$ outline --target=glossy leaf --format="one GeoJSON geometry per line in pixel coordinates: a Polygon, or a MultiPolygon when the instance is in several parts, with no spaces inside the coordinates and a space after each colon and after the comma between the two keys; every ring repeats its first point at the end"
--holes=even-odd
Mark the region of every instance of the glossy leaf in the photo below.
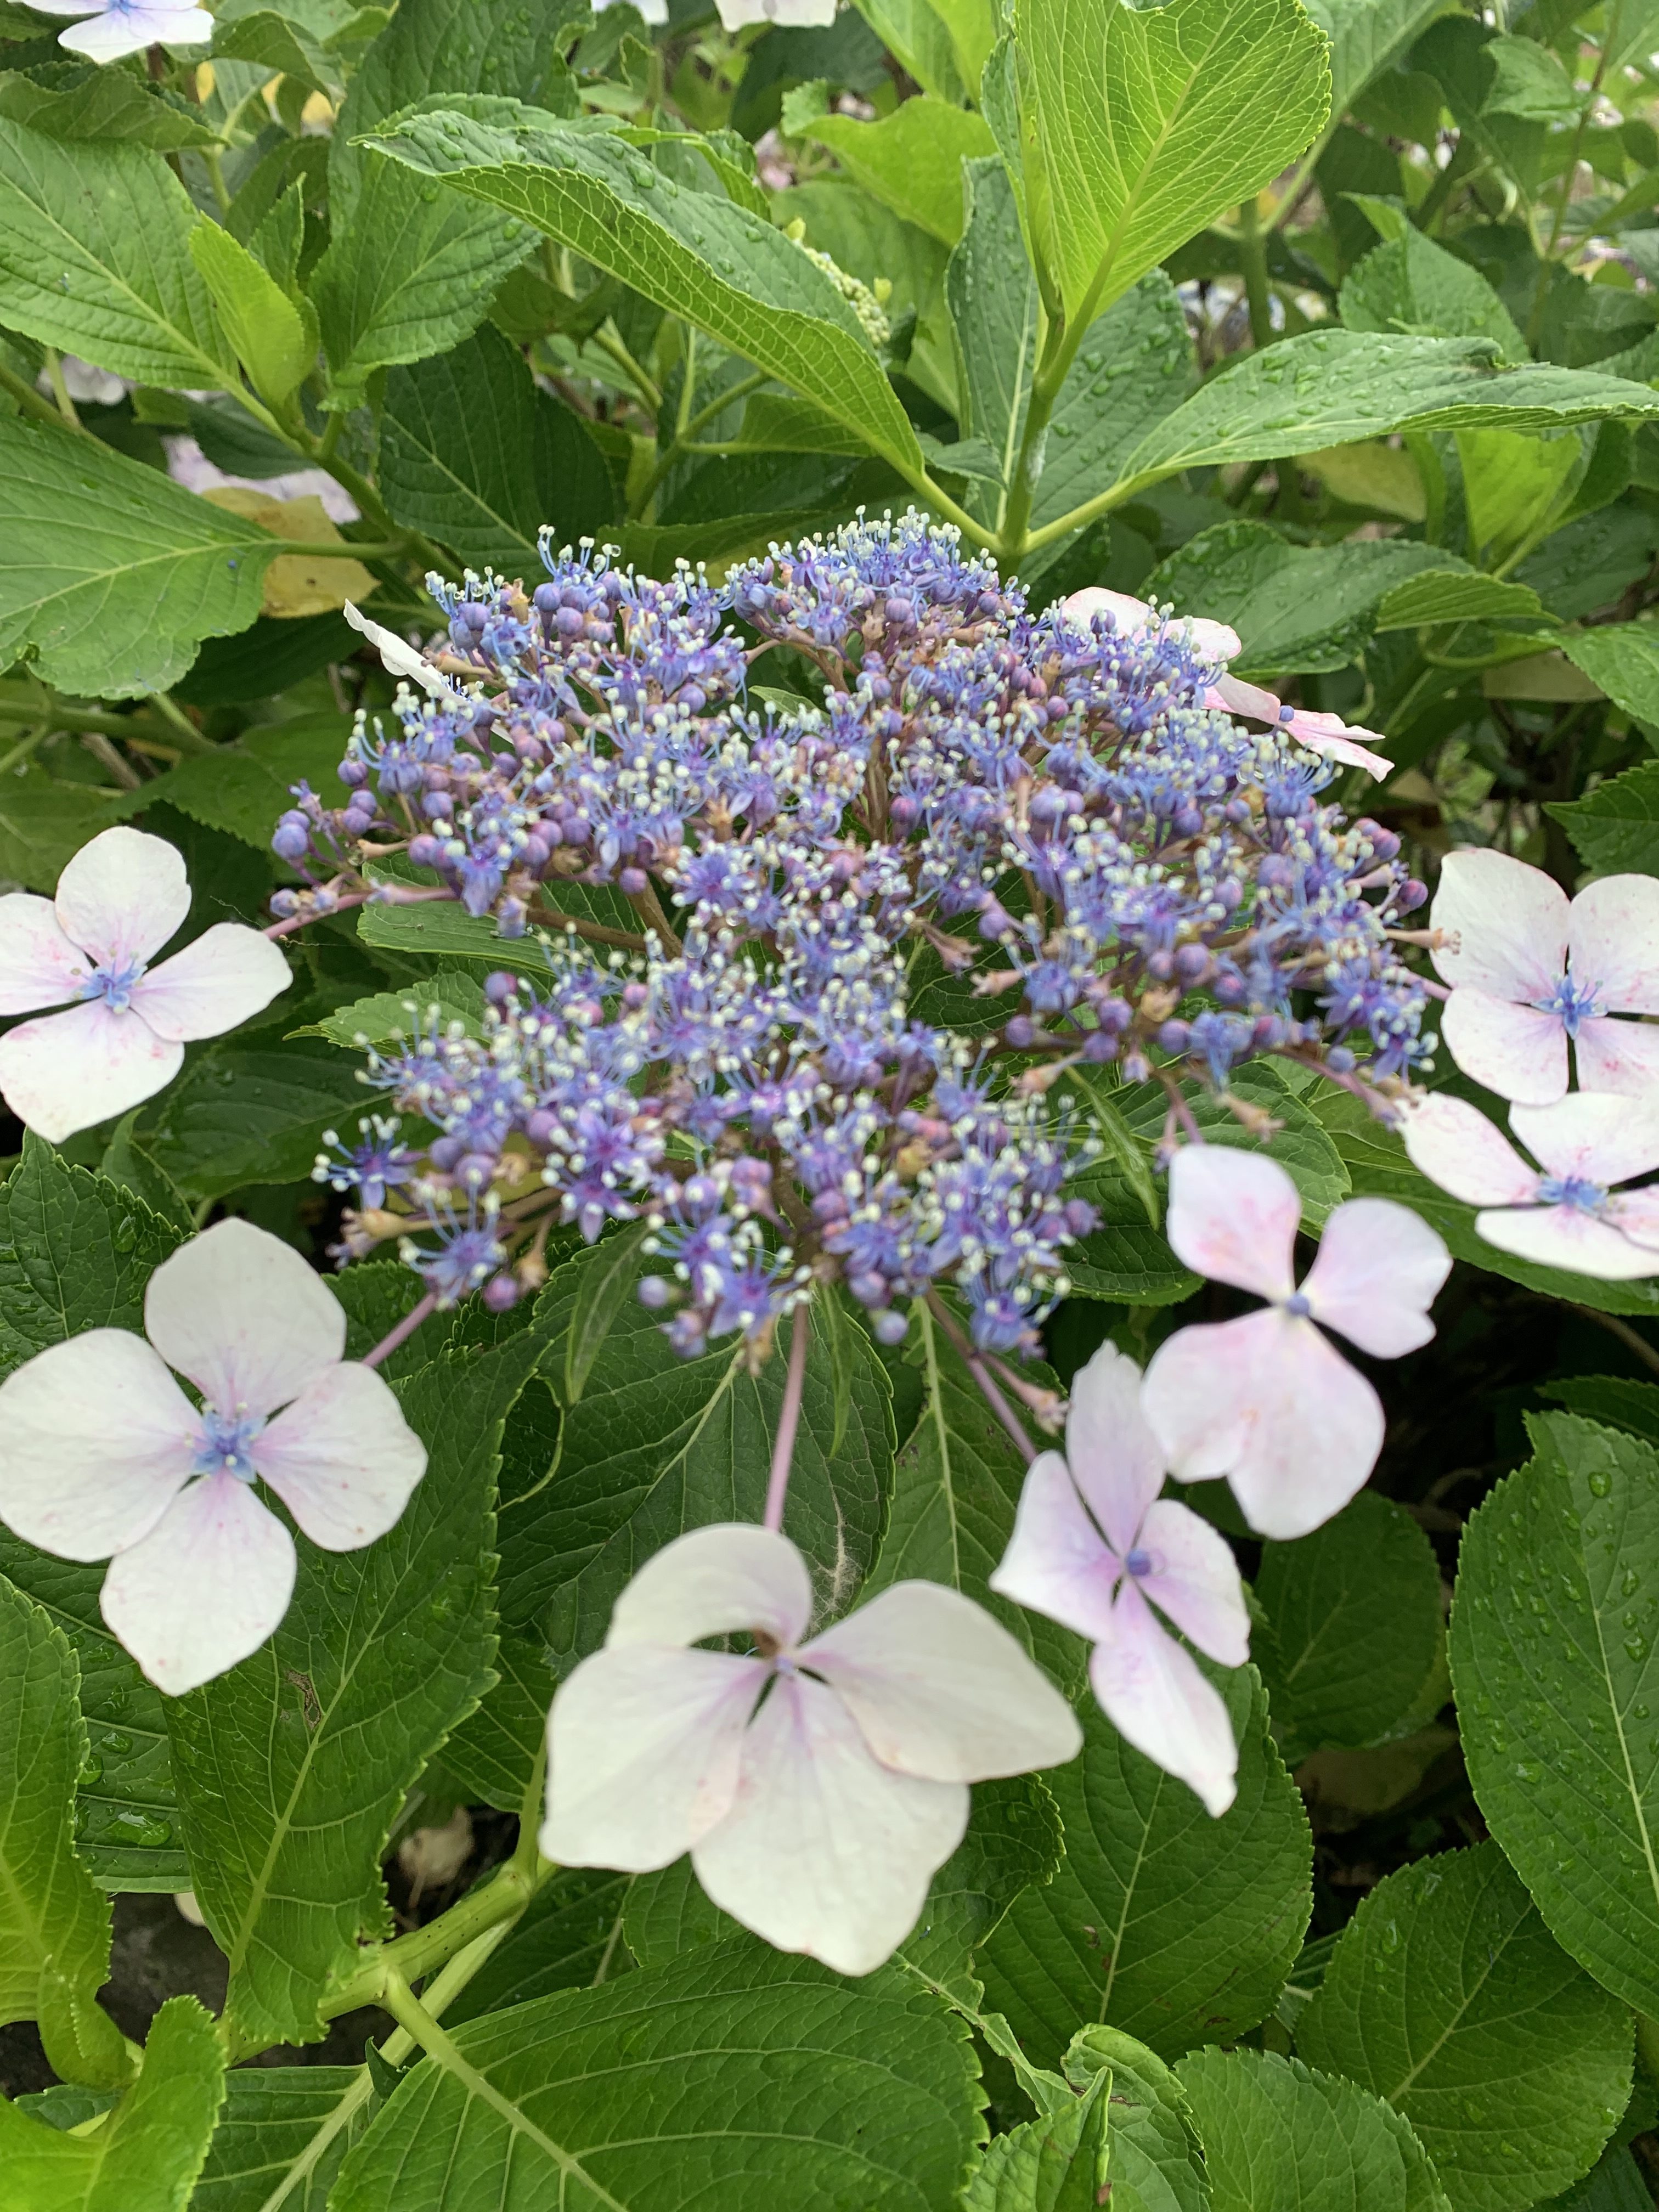
{"type": "Polygon", "coordinates": [[[332,2065],[253,2066],[233,2069],[225,2078],[225,2100],[190,2207],[191,2212],[325,2212],[326,2196],[345,2153],[367,2118],[372,2086],[364,2068],[332,2065]]]}
{"type": "Polygon", "coordinates": [[[1093,2212],[1102,2202],[1108,2163],[1109,2072],[1097,2073],[1085,2091],[1061,2111],[1019,2125],[994,2139],[962,2198],[966,2212],[1093,2212]]]}
{"type": "Polygon", "coordinates": [[[995,142],[988,127],[976,113],[925,95],[902,102],[890,115],[878,121],[864,122],[833,113],[811,124],[809,136],[830,149],[849,175],[894,212],[949,246],[957,243],[963,230],[963,163],[994,154],[995,142]]]}
{"type": "Polygon", "coordinates": [[[1210,2199],[1201,2150],[1186,2094],[1176,2074],[1144,2045],[1113,2027],[1097,2026],[1080,2030],[1065,2055],[1066,2078],[1081,2086],[1103,2071],[1110,2075],[1109,2175],[1114,2192],[1150,2212],[1209,2212],[1210,2199]]]}

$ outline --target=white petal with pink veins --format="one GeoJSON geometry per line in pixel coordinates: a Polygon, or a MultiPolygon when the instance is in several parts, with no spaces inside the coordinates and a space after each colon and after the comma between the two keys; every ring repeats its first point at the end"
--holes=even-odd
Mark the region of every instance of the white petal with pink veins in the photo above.
{"type": "Polygon", "coordinates": [[[1380,781],[1393,773],[1395,763],[1359,740],[1380,735],[1359,726],[1348,726],[1335,714],[1297,709],[1279,726],[1296,742],[1322,757],[1347,766],[1360,768],[1380,781]]]}
{"type": "Polygon", "coordinates": [[[1212,710],[1234,713],[1278,726],[1283,703],[1278,696],[1236,677],[1224,676],[1206,691],[1203,703],[1212,710]]]}
{"type": "Polygon", "coordinates": [[[1605,878],[1586,887],[1572,902],[1569,923],[1571,963],[1575,980],[1583,989],[1595,988],[1603,1010],[1659,1014],[1659,879],[1643,875],[1626,874],[1605,878]]]}
{"type": "Polygon", "coordinates": [[[1066,1455],[1074,1483],[1113,1547],[1121,1554],[1133,1544],[1147,1507],[1163,1488],[1165,1469],[1162,1449],[1139,1406],[1141,1372],[1136,1364],[1107,1341],[1073,1378],[1066,1426],[1066,1455]]]}
{"type": "Polygon", "coordinates": [[[1307,1534],[1335,1514],[1364,1484],[1381,1449],[1384,1431],[1382,1408],[1371,1385],[1341,1358],[1313,1323],[1274,1310],[1226,1323],[1184,1328],[1161,1346],[1148,1369],[1142,1400],[1176,1474],[1190,1480],[1224,1474],[1251,1527],[1261,1534],[1286,1540],[1307,1534]]]}
{"type": "Polygon", "coordinates": [[[779,1949],[808,1954],[843,1974],[865,1975],[884,1962],[908,1933],[921,1912],[933,1875],[963,1838],[970,1802],[967,1787],[895,1772],[876,1760],[854,1717],[834,1691],[801,1674],[776,1680],[744,1741],[737,1795],[730,1813],[693,1847],[693,1868],[710,1899],[779,1949]]]}
{"type": "Polygon", "coordinates": [[[150,1680],[171,1695],[179,1695],[225,1672],[259,1648],[280,1624],[291,1597],[295,1572],[295,1544],[286,1528],[259,1503],[250,1486],[228,1474],[214,1474],[189,1484],[143,1540],[114,1556],[104,1582],[100,1604],[105,1622],[150,1680]]]}
{"type": "Polygon", "coordinates": [[[1659,1188],[1650,1186],[1642,1190],[1613,1194],[1607,1206],[1604,1217],[1624,1237],[1648,1249],[1659,1249],[1659,1188]]]}
{"type": "Polygon", "coordinates": [[[262,1419],[295,1397],[339,1359],[344,1347],[346,1316],[337,1299],[292,1245],[234,1217],[219,1223],[175,1251],[151,1276],[145,1297],[146,1334],[169,1364],[195,1383],[212,1406],[227,1417],[244,1412],[262,1419]]]}
{"type": "Polygon", "coordinates": [[[1523,1161],[1493,1123],[1468,1102],[1442,1094],[1431,1094],[1403,1113],[1401,1126],[1407,1154],[1419,1171],[1432,1182],[1468,1204],[1492,1206],[1523,1203],[1532,1199],[1540,1181],[1537,1172],[1523,1161]]]}
{"type": "Polygon", "coordinates": [[[1146,1572],[1133,1577],[1139,1592],[1209,1657],[1227,1667],[1242,1666],[1249,1658],[1249,1617],[1237,1561],[1224,1535],[1199,1515],[1175,1500],[1158,1500],[1149,1510],[1137,1549],[1152,1562],[1146,1572]]]}
{"type": "Polygon", "coordinates": [[[292,977],[280,946],[257,930],[240,924],[222,922],[211,927],[178,954],[142,976],[131,990],[131,1005],[157,1034],[168,1041],[191,1041],[218,1035],[246,1021],[288,987],[292,977]]]}
{"type": "Polygon", "coordinates": [[[804,1646],[799,1661],[836,1689],[884,1766],[937,1782],[967,1782],[1018,1773],[1067,1761],[1081,1748],[1081,1734],[1069,1705],[1009,1632],[972,1601],[939,1583],[913,1580],[891,1586],[804,1646]]]}
{"type": "Polygon", "coordinates": [[[55,894],[56,915],[65,934],[100,965],[112,967],[149,960],[176,933],[188,915],[190,895],[185,864],[177,849],[165,841],[123,825],[105,830],[74,854],[59,878],[55,894]]]}
{"type": "Polygon", "coordinates": [[[327,1369],[252,1439],[248,1453],[258,1473],[283,1500],[304,1533],[320,1547],[334,1552],[357,1549],[386,1534],[397,1522],[427,1467],[427,1449],[405,1420],[394,1393],[378,1371],[356,1363],[340,1363],[327,1369]]]}
{"type": "Polygon", "coordinates": [[[167,1086],[183,1064],[183,1047],[158,1037],[134,1012],[114,1012],[100,997],[21,1024],[0,1037],[0,1092],[18,1119],[53,1143],[127,1111],[167,1086]]]}
{"type": "Polygon", "coordinates": [[[1301,1286],[1314,1317],[1375,1357],[1397,1358],[1431,1340],[1435,1328],[1427,1311],[1451,1270],[1451,1257],[1439,1235],[1409,1208],[1383,1199],[1362,1198],[1344,1202],[1328,1218],[1316,1261],[1301,1286]]]}
{"type": "Polygon", "coordinates": [[[782,1534],[748,1523],[729,1523],[698,1528],[673,1540],[649,1559],[617,1600],[607,1639],[610,1647],[642,1644],[661,1646],[693,1644],[707,1637],[747,1630],[763,1630],[779,1646],[793,1646],[805,1632],[812,1607],[810,1574],[796,1547],[782,1534]]]}
{"type": "Polygon", "coordinates": [[[1125,1587],[1115,1610],[1111,1636],[1097,1644],[1089,1664],[1091,1685],[1105,1713],[1126,1740],[1146,1757],[1194,1790],[1213,1818],[1224,1814],[1236,1798],[1237,1747],[1224,1703],[1186,1651],[1163,1631],[1137,1589],[1125,1587]]]}
{"type": "Polygon", "coordinates": [[[1659,1101],[1640,1101],[1618,1094],[1580,1092],[1546,1107],[1513,1107],[1510,1117],[1513,1133],[1549,1174],[1559,1177],[1577,1177],[1607,1186],[1625,1182],[1659,1167],[1659,1101]]]}
{"type": "Polygon", "coordinates": [[[1584,1091],[1614,1092],[1629,1097],[1659,1095],[1659,1024],[1638,1018],[1593,1018],[1580,1020],[1575,1048],[1578,1083],[1584,1091]]]}
{"type": "Polygon", "coordinates": [[[1166,1234],[1177,1255],[1195,1272],[1276,1301],[1288,1297],[1294,1289],[1293,1245],[1302,1211],[1299,1193],[1285,1171],[1269,1158],[1219,1145],[1188,1144],[1177,1152],[1170,1168],[1166,1234]]]}
{"type": "Polygon", "coordinates": [[[1607,1280],[1637,1279],[1659,1273],[1659,1250],[1623,1235],[1610,1218],[1601,1218],[1566,1205],[1480,1212],[1474,1225],[1484,1240],[1519,1258],[1607,1280]]]}
{"type": "Polygon", "coordinates": [[[560,1863],[643,1873],[671,1863],[727,1814],[736,1791],[743,1735],[769,1671],[763,1661],[692,1650],[634,1646],[601,1650],[580,1663],[555,1694],[550,1718],[547,1814],[539,1836],[543,1854],[560,1863]]]}
{"type": "Polygon", "coordinates": [[[62,932],[52,901],[21,891],[0,896],[0,1015],[15,1015],[62,1005],[77,999],[94,963],[62,932]]]}
{"type": "Polygon", "coordinates": [[[0,1387],[0,1517],[22,1539],[58,1556],[83,1561],[101,1559],[137,1540],[152,1528],[192,1472],[200,1419],[156,1352],[140,1337],[124,1329],[97,1328],[47,1348],[15,1370],[0,1387]]]}
{"type": "Polygon", "coordinates": [[[1110,615],[1120,634],[1134,635],[1147,626],[1155,612],[1147,602],[1104,587],[1095,586],[1078,591],[1061,602],[1060,611],[1066,619],[1085,629],[1099,616],[1110,615]]]}
{"type": "Polygon", "coordinates": [[[1106,1632],[1114,1589],[1123,1571],[1085,1508],[1062,1455],[1051,1450],[1040,1455],[1026,1474],[1009,1547],[988,1580],[994,1592],[1060,1623],[1091,1640],[1106,1632]]]}
{"type": "Polygon", "coordinates": [[[1454,852],[1445,857],[1431,917],[1432,927],[1455,935],[1460,943],[1431,954],[1435,968],[1447,983],[1476,985],[1501,998],[1528,1003],[1550,998],[1561,981],[1565,967],[1569,924],[1567,896],[1544,872],[1498,852],[1477,850],[1454,852]]]}
{"type": "Polygon", "coordinates": [[[1480,1084],[1508,1100],[1545,1105],[1564,1096],[1568,1087],[1567,1029],[1560,1015],[1501,998],[1478,986],[1460,986],[1453,989],[1441,1011],[1441,1036],[1457,1066],[1480,1084]]]}

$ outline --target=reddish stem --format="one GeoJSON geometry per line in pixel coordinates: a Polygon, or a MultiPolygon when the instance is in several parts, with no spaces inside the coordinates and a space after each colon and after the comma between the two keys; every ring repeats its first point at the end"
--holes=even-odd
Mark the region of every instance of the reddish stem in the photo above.
{"type": "Polygon", "coordinates": [[[424,1295],[410,1310],[363,1358],[361,1364],[372,1368],[379,1366],[411,1335],[434,1311],[437,1304],[437,1292],[434,1291],[424,1295]]]}
{"type": "Polygon", "coordinates": [[[928,1305],[999,1420],[1028,1466],[1038,1455],[1025,1430],[983,1364],[961,1331],[936,1293],[928,1293],[928,1305]]]}
{"type": "Polygon", "coordinates": [[[781,1528],[801,1406],[810,1333],[809,1306],[803,1304],[796,1308],[793,1316],[790,1352],[779,1425],[775,1437],[763,1524],[768,1530],[779,1531],[781,1528]]]}

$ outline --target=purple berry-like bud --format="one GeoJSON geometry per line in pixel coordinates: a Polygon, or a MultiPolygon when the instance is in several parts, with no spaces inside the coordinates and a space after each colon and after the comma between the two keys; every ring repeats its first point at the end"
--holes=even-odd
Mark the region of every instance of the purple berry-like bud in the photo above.
{"type": "Polygon", "coordinates": [[[1109,1063],[1116,1058],[1120,1049],[1120,1042],[1116,1036],[1097,1029],[1090,1034],[1082,1048],[1082,1055],[1085,1061],[1097,1065],[1109,1063]]]}
{"type": "Polygon", "coordinates": [[[1006,1025],[1004,1033],[1006,1042],[1017,1049],[1028,1049],[1035,1044],[1042,1034],[1039,1025],[1024,1014],[1012,1018],[1006,1025]]]}
{"type": "Polygon", "coordinates": [[[1099,1218],[1096,1207],[1082,1199],[1073,1199],[1066,1202],[1063,1212],[1068,1230],[1073,1237],[1081,1237],[1091,1234],[1097,1225],[1099,1218]]]}
{"type": "Polygon", "coordinates": [[[367,783],[369,776],[369,769],[364,763],[355,757],[349,756],[340,763],[337,769],[337,780],[343,785],[355,789],[367,783]]]}
{"type": "Polygon", "coordinates": [[[1176,953],[1176,970],[1182,981],[1189,985],[1196,984],[1205,977],[1212,964],[1211,956],[1207,948],[1200,945],[1189,943],[1180,947],[1176,953]]]}
{"type": "Polygon", "coordinates": [[[527,909],[523,900],[508,896],[499,902],[495,914],[498,933],[504,939],[512,939],[522,937],[526,933],[527,923],[527,909]]]}
{"type": "Polygon", "coordinates": [[[1156,981],[1168,982],[1175,975],[1175,958],[1172,952],[1160,949],[1149,955],[1146,962],[1146,972],[1156,981]]]}
{"type": "Polygon", "coordinates": [[[484,1285],[481,1293],[482,1302],[489,1311],[499,1314],[510,1310],[517,1303],[520,1295],[520,1286],[512,1273],[501,1273],[492,1277],[484,1285]]]}
{"type": "Polygon", "coordinates": [[[304,859],[309,848],[310,839],[308,828],[302,820],[285,816],[270,840],[272,848],[282,860],[295,864],[304,859]]]}
{"type": "Polygon", "coordinates": [[[560,1127],[559,1116],[550,1109],[540,1109],[531,1114],[525,1126],[525,1133],[530,1143],[539,1151],[544,1151],[549,1146],[560,1127]]]}
{"type": "Polygon", "coordinates": [[[636,1293],[639,1303],[649,1310],[660,1310],[667,1305],[673,1295],[673,1285],[667,1279],[659,1276],[646,1276],[639,1281],[636,1293]]]}
{"type": "Polygon", "coordinates": [[[1264,1015],[1255,1020],[1252,1032],[1251,1042],[1254,1049],[1261,1050],[1273,1048],[1285,1040],[1285,1025],[1278,1016],[1264,1015]]]}
{"type": "Polygon", "coordinates": [[[878,1342],[890,1347],[902,1343],[908,1332],[908,1316],[890,1308],[872,1316],[872,1330],[878,1342]]]}
{"type": "Polygon", "coordinates": [[[1157,1042],[1164,1052],[1177,1055],[1188,1051],[1190,1041],[1190,1024],[1178,1018],[1164,1021],[1157,1032],[1157,1042]]]}
{"type": "Polygon", "coordinates": [[[270,911],[280,919],[289,919],[299,911],[300,902],[298,894],[291,890],[283,890],[274,893],[270,902],[270,911]]]}
{"type": "Polygon", "coordinates": [[[1339,1045],[1330,1048],[1326,1055],[1328,1069],[1334,1074],[1346,1074],[1352,1072],[1356,1065],[1356,1056],[1349,1048],[1339,1045]]]}
{"type": "Polygon", "coordinates": [[[625,895],[631,896],[642,896],[648,888],[648,878],[645,871],[631,866],[622,869],[618,878],[619,885],[625,895]]]}
{"type": "Polygon", "coordinates": [[[441,842],[430,835],[420,834],[412,838],[408,848],[408,856],[411,863],[418,866],[434,868],[441,864],[443,855],[441,842]]]}
{"type": "Polygon", "coordinates": [[[1429,896],[1426,885],[1416,878],[1411,878],[1401,886],[1395,902],[1399,910],[1403,913],[1411,912],[1422,906],[1429,896]]]}
{"type": "Polygon", "coordinates": [[[492,1005],[501,1006],[515,996],[520,988],[520,979],[510,971],[498,970],[490,973],[485,979],[484,993],[487,999],[492,1005]]]}
{"type": "Polygon", "coordinates": [[[447,1174],[465,1154],[466,1144],[465,1138],[448,1136],[435,1139],[428,1150],[432,1166],[439,1172],[447,1174]]]}
{"type": "Polygon", "coordinates": [[[867,1308],[877,1308],[885,1305],[890,1295],[889,1285],[878,1273],[869,1271],[848,1279],[848,1287],[854,1298],[867,1308]]]}

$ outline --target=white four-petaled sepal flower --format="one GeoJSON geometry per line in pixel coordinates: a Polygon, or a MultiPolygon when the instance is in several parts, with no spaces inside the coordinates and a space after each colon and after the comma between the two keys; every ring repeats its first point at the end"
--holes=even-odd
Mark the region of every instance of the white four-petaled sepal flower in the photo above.
{"type": "Polygon", "coordinates": [[[291,980],[280,947],[256,929],[237,923],[217,923],[159,967],[148,964],[185,921],[191,902],[183,858],[165,841],[123,826],[106,830],[81,849],[64,868],[53,900],[22,892],[0,896],[0,1016],[62,1009],[20,1024],[0,1038],[0,1092],[19,1120],[54,1143],[126,1110],[162,1090],[182,1066],[185,1044],[231,1030],[264,1009],[291,980]]]}
{"type": "Polygon", "coordinates": [[[425,1447],[406,1424],[390,1387],[374,1369],[343,1359],[347,1319],[338,1299],[291,1246],[241,1220],[226,1219],[182,1247],[153,1273],[145,1296],[145,1338],[119,1328],[94,1328],[37,1354],[0,1385],[0,1518],[28,1543],[82,1562],[111,1558],[100,1603],[108,1627],[161,1689],[178,1695],[221,1674],[257,1649],[278,1626],[289,1602],[297,1565],[292,1535],[256,1495],[256,1476],[280,1498],[309,1540],[327,1551],[349,1551],[370,1544],[396,1523],[426,1466],[425,1447]],[[176,1369],[202,1394],[198,1408],[168,1371],[176,1369]]]}
{"type": "Polygon", "coordinates": [[[933,1875],[961,1840],[969,1815],[969,1782],[1047,1767],[1075,1756],[1082,1738],[1073,1711],[1006,1631],[958,1592],[927,1582],[898,1583],[805,1643],[812,1594],[806,1564],[785,1535],[750,1524],[720,1524],[688,1532],[651,1558],[616,1602],[605,1648],[584,1661],[559,1688],[550,1710],[544,1854],[561,1863],[647,1872],[690,1852],[701,1886],[716,1905],[780,1949],[809,1954],[842,1973],[866,1974],[889,1957],[916,1922],[933,1875]],[[695,1648],[704,1639],[747,1632],[754,1656],[695,1648]]]}
{"type": "Polygon", "coordinates": [[[1427,1311],[1450,1268],[1450,1257],[1437,1234],[1407,1207],[1372,1197],[1346,1201],[1330,1213],[1314,1266],[1297,1289],[1292,1263],[1302,1203],[1291,1178],[1273,1159],[1218,1145],[1184,1146],[1171,1165],[1166,1235],[1179,1257],[1194,1271],[1269,1299],[1268,1310],[1222,1323],[1188,1327],[1164,1341],[1149,1365],[1141,1395],[1146,1413],[1181,1480],[1225,1476],[1253,1529],[1281,1540],[1303,1536],[1337,1513],[1364,1483],[1383,1442],[1384,1414],[1374,1388],[1336,1351],[1316,1323],[1324,1323],[1374,1357],[1396,1358],[1428,1342],[1435,1332],[1427,1311]]]}
{"type": "Polygon", "coordinates": [[[109,63],[155,46],[185,46],[205,44],[214,37],[214,17],[191,0],[29,0],[38,12],[85,18],[58,35],[59,45],[102,64],[109,63]]]}
{"type": "Polygon", "coordinates": [[[1504,854],[1476,849],[1454,853],[1444,859],[1431,921],[1450,941],[1431,954],[1436,969],[1452,988],[1440,1018],[1443,1042],[1461,1069],[1506,1099],[1528,1105],[1549,1105],[1567,1092],[1571,1044],[1582,1091],[1637,1095],[1659,1090],[1659,1026],[1612,1017],[1659,1013],[1659,880],[1633,874],[1603,878],[1571,899],[1548,874],[1504,854]]]}
{"type": "Polygon", "coordinates": [[[1243,1666],[1249,1656],[1249,1616],[1237,1564],[1223,1535],[1188,1507],[1160,1498],[1165,1456],[1140,1407],[1140,1370],[1108,1344],[1079,1371],[1073,1384],[1065,1452],[1042,1453],[1026,1475],[1011,1545],[990,1579],[994,1590],[1066,1625],[1093,1642],[1090,1678],[1100,1704],[1120,1733],[1146,1757],[1192,1787],[1213,1817],[1226,1812],[1236,1795],[1237,1747],[1224,1703],[1188,1652],[1160,1626],[1160,1613],[1212,1659],[1226,1667],[1243,1666]]]}
{"type": "Polygon", "coordinates": [[[1659,1101],[1580,1091],[1543,1107],[1512,1106],[1510,1126],[1542,1168],[1523,1160],[1495,1126],[1467,1101],[1433,1093],[1407,1112],[1402,1127],[1407,1154],[1423,1175],[1459,1200],[1481,1208],[1474,1225],[1486,1241],[1522,1259],[1605,1279],[1632,1279],[1659,1274],[1659,1188],[1623,1192],[1613,1187],[1659,1169],[1659,1101]]]}

